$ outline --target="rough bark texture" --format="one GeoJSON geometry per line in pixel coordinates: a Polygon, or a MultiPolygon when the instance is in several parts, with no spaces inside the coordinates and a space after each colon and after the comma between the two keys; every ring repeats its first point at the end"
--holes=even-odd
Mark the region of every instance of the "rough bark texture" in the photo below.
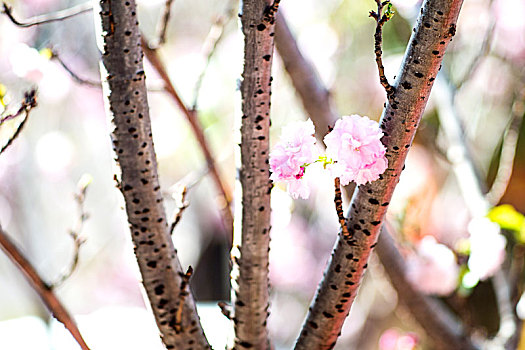
{"type": "Polygon", "coordinates": [[[186,287],[185,278],[169,233],[158,179],[156,158],[152,138],[143,66],[143,53],[141,49],[135,2],[131,0],[100,0],[103,37],[102,62],[107,75],[102,77],[106,82],[106,101],[113,124],[112,139],[114,148],[121,171],[120,188],[125,199],[127,213],[136,256],[142,276],[144,285],[163,341],[167,349],[205,349],[209,347],[200,325],[193,298],[186,287]]]}
{"type": "Polygon", "coordinates": [[[275,46],[291,79],[293,85],[302,102],[304,108],[315,125],[317,139],[318,138],[321,142],[328,131],[328,125],[334,125],[337,118],[337,114],[333,106],[329,90],[326,89],[312,65],[302,54],[284,17],[282,12],[277,15],[275,31],[275,46]]]}
{"type": "MultiPolygon", "coordinates": [[[[395,246],[394,240],[389,237],[382,237],[386,234],[381,232],[376,252],[386,271],[401,301],[437,347],[442,348],[448,344],[463,344],[461,348],[469,349],[474,346],[465,338],[465,334],[459,331],[458,324],[451,317],[438,303],[431,298],[425,296],[409,286],[404,274],[405,268],[404,263],[395,246]]],[[[331,106],[331,99],[326,89],[317,77],[317,72],[311,63],[307,61],[299,50],[294,37],[289,30],[284,16],[281,12],[277,18],[275,43],[276,48],[285,65],[286,69],[297,92],[303,103],[304,108],[316,126],[316,136],[321,140],[324,135],[323,129],[318,126],[333,125],[338,116],[331,106]]],[[[347,186],[345,190],[350,198],[354,189],[347,186]]]]}
{"type": "Polygon", "coordinates": [[[376,244],[382,221],[403,166],[407,154],[424,110],[434,80],[440,68],[445,49],[455,33],[457,19],[463,0],[426,0],[423,5],[413,34],[410,40],[398,78],[394,84],[395,92],[389,100],[382,116],[381,127],[385,135],[382,140],[387,147],[388,170],[377,181],[360,187],[353,197],[349,215],[348,226],[351,238],[345,238],[340,234],[336,242],[333,254],[308,315],[296,345],[296,349],[328,349],[333,348],[354,300],[371,251],[376,244]]]}
{"type": "Polygon", "coordinates": [[[242,97],[242,119],[241,132],[242,136],[240,177],[242,189],[242,242],[240,247],[234,247],[233,251],[239,274],[235,288],[234,318],[235,330],[235,349],[269,349],[268,331],[266,327],[269,303],[268,262],[270,219],[270,196],[271,184],[269,178],[269,166],[268,162],[269,148],[271,72],[273,52],[274,19],[265,0],[244,0],[242,7],[242,29],[245,36],[245,50],[243,79],[241,87],[242,97]]]}
{"type": "Polygon", "coordinates": [[[399,299],[402,304],[407,307],[410,312],[431,339],[435,348],[444,350],[449,349],[462,349],[467,350],[475,348],[463,331],[460,324],[454,319],[450,313],[446,312],[443,306],[436,300],[423,295],[412,287],[404,274],[399,272],[407,271],[402,257],[397,250],[390,234],[383,227],[376,250],[381,262],[389,276],[391,282],[396,290],[402,290],[402,293],[398,293],[399,299]]]}

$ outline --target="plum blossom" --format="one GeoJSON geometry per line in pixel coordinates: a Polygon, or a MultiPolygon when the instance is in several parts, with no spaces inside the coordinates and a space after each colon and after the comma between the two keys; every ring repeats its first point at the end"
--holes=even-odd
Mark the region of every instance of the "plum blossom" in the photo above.
{"type": "Polygon", "coordinates": [[[388,164],[385,155],[386,149],[380,140],[383,135],[379,127],[378,123],[366,117],[362,117],[358,115],[351,115],[349,116],[344,116],[336,122],[334,129],[323,139],[326,145],[327,156],[334,161],[329,167],[334,177],[340,177],[342,185],[348,185],[351,181],[355,181],[358,185],[377,180],[382,173],[386,170],[388,164]]]}
{"type": "Polygon", "coordinates": [[[295,122],[283,128],[281,139],[274,147],[270,155],[270,168],[272,173],[270,177],[271,181],[284,181],[288,186],[288,191],[294,199],[300,197],[304,199],[309,198],[310,190],[303,177],[307,166],[317,160],[318,156],[318,151],[315,145],[314,126],[312,121],[309,119],[305,122],[295,122]]]}
{"type": "Polygon", "coordinates": [[[506,241],[505,237],[501,235],[499,225],[484,217],[472,219],[468,226],[470,246],[470,254],[468,262],[469,274],[480,280],[484,280],[494,275],[504,261],[506,241]]]}
{"type": "Polygon", "coordinates": [[[415,254],[410,255],[407,259],[407,278],[416,289],[426,294],[447,295],[454,291],[458,283],[459,269],[453,252],[446,246],[437,242],[435,238],[431,236],[425,236],[418,244],[415,254]]]}

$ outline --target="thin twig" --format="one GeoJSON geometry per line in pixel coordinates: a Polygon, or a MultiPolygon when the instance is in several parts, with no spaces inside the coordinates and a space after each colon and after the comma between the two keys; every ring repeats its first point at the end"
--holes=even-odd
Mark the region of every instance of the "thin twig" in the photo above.
{"type": "Polygon", "coordinates": [[[467,82],[474,74],[477,70],[480,64],[483,60],[489,53],[491,48],[491,45],[496,24],[496,16],[492,8],[494,0],[489,0],[489,8],[490,20],[482,42],[481,47],[474,59],[470,63],[470,64],[466,70],[464,75],[458,82],[455,86],[455,90],[459,90],[465,82],[467,82]]]}
{"type": "Polygon", "coordinates": [[[220,309],[222,314],[228,319],[231,320],[232,318],[232,308],[230,304],[220,301],[222,302],[218,302],[218,305],[220,309]]]}
{"type": "Polygon", "coordinates": [[[15,133],[9,138],[7,142],[0,150],[0,154],[4,152],[13,142],[17,138],[21,132],[25,124],[28,119],[30,111],[37,106],[36,95],[36,89],[32,89],[24,94],[24,100],[21,105],[19,109],[15,114],[6,116],[1,119],[0,126],[3,122],[17,117],[23,113],[26,113],[24,118],[17,127],[15,133]]]}
{"type": "Polygon", "coordinates": [[[93,7],[92,3],[88,1],[84,3],[79,4],[70,8],[51,13],[41,15],[30,18],[24,21],[17,20],[12,13],[12,8],[4,2],[3,4],[3,8],[0,12],[5,14],[15,25],[26,28],[29,27],[53,22],[57,21],[61,21],[84,13],[92,11],[93,7]]]}
{"type": "Polygon", "coordinates": [[[87,189],[91,182],[91,176],[85,175],[79,180],[78,189],[74,196],[77,207],[79,216],[75,228],[70,230],[69,233],[73,241],[74,246],[73,257],[72,261],[66,272],[61,275],[57,280],[51,284],[51,288],[56,288],[63,284],[67,280],[68,280],[78,267],[80,250],[85,241],[81,236],[85,223],[89,217],[89,215],[85,210],[85,198],[87,189]]]}
{"type": "Polygon", "coordinates": [[[179,198],[178,197],[179,204],[178,202],[178,207],[174,214],[174,218],[169,230],[170,234],[174,235],[173,234],[174,231],[181,218],[184,211],[189,206],[189,202],[187,200],[186,202],[187,188],[186,186],[182,186],[182,191],[180,191],[179,198]]]}
{"type": "Polygon", "coordinates": [[[189,295],[189,287],[190,279],[193,273],[193,267],[189,266],[185,274],[181,274],[182,281],[180,286],[179,299],[179,305],[176,310],[174,318],[174,328],[177,333],[183,332],[182,325],[182,314],[184,302],[185,298],[189,295]]]}
{"type": "Polygon", "coordinates": [[[391,98],[395,94],[395,89],[388,81],[386,77],[382,60],[382,28],[385,23],[390,19],[393,14],[390,8],[392,6],[388,0],[387,1],[375,0],[377,4],[377,12],[373,11],[370,11],[369,16],[375,19],[376,23],[376,28],[374,37],[375,41],[374,49],[376,64],[377,64],[380,82],[387,94],[387,98],[391,98]],[[387,11],[383,12],[385,6],[387,7],[387,11]]]}
{"type": "Polygon", "coordinates": [[[87,79],[82,78],[71,69],[62,59],[59,55],[57,51],[53,50],[52,51],[51,59],[55,59],[64,69],[71,77],[77,83],[82,85],[86,85],[98,88],[102,88],[102,83],[99,81],[95,81],[87,79]]]}
{"type": "Polygon", "coordinates": [[[501,153],[498,167],[495,178],[491,187],[485,196],[486,200],[492,205],[497,205],[505,193],[513,172],[513,166],[519,137],[519,133],[523,119],[525,115],[525,88],[523,88],[513,104],[512,109],[512,115],[511,120],[504,134],[501,149],[501,153]]]}
{"type": "Polygon", "coordinates": [[[342,196],[340,183],[340,179],[341,178],[337,177],[334,179],[335,191],[335,195],[334,199],[336,210],[338,217],[343,236],[350,239],[350,235],[348,230],[346,218],[345,219],[342,204],[342,196]]]}
{"type": "Polygon", "coordinates": [[[205,40],[201,50],[206,58],[205,64],[194,86],[194,96],[191,110],[197,110],[198,100],[202,83],[212,58],[216,51],[218,45],[224,36],[224,30],[226,25],[235,15],[237,10],[236,5],[238,0],[230,0],[227,10],[225,14],[217,17],[210,30],[205,40]]]}
{"type": "Polygon", "coordinates": [[[230,236],[230,241],[232,241],[233,225],[233,217],[231,211],[231,196],[230,191],[225,183],[219,174],[216,164],[209,147],[197,115],[196,111],[188,109],[178,94],[168,75],[164,65],[160,59],[156,50],[150,48],[144,38],[144,36],[141,36],[141,42],[144,53],[148,60],[164,82],[166,91],[173,99],[188,121],[194,133],[203,153],[213,179],[220,193],[224,200],[224,205],[221,209],[224,224],[226,229],[230,236]]]}
{"type": "Polygon", "coordinates": [[[171,16],[171,11],[174,0],[166,0],[162,12],[161,19],[158,24],[157,31],[157,38],[154,47],[157,48],[166,43],[166,36],[168,24],[171,16]]]}
{"type": "Polygon", "coordinates": [[[69,313],[58,299],[49,285],[44,282],[35,269],[20,251],[7,235],[0,225],[0,247],[7,255],[12,262],[15,263],[22,272],[32,287],[40,297],[46,306],[56,319],[63,324],[83,350],[89,350],[89,348],[85,342],[75,322],[69,313]]]}

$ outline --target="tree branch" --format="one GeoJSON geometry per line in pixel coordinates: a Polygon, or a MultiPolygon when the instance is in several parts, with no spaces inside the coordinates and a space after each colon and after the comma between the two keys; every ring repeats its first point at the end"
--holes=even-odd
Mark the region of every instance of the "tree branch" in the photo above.
{"type": "Polygon", "coordinates": [[[226,184],[222,179],[218,171],[215,160],[212,154],[198,118],[197,111],[188,109],[178,94],[168,75],[168,74],[156,50],[150,48],[142,36],[141,43],[145,55],[148,60],[164,82],[166,90],[183,113],[191,127],[202,151],[208,167],[216,186],[225,202],[221,209],[222,216],[226,231],[230,235],[229,239],[232,240],[233,224],[233,217],[231,211],[231,194],[226,184]]]}
{"type": "Polygon", "coordinates": [[[103,68],[102,77],[110,115],[113,123],[112,140],[121,172],[120,189],[124,197],[131,234],[135,247],[135,253],[143,279],[143,283],[163,341],[167,349],[181,349],[189,346],[200,349],[206,349],[210,347],[204,335],[196,310],[194,298],[190,294],[181,300],[178,294],[172,291],[179,291],[184,282],[184,273],[181,266],[169,232],[157,172],[157,163],[153,144],[141,48],[141,37],[138,27],[135,0],[100,0],[101,25],[103,36],[102,56],[103,68]],[[176,317],[176,313],[182,315],[180,320],[176,317]]]}
{"type": "Polygon", "coordinates": [[[7,121],[16,118],[25,112],[25,116],[24,118],[17,127],[15,132],[8,140],[5,145],[1,146],[0,153],[1,155],[13,142],[17,138],[21,132],[25,124],[28,119],[30,111],[37,106],[36,95],[36,89],[32,89],[24,94],[24,100],[16,113],[2,117],[0,121],[0,125],[7,121]]]}
{"type": "Polygon", "coordinates": [[[29,27],[63,20],[79,15],[83,13],[90,12],[93,8],[93,4],[89,1],[84,3],[79,4],[70,8],[55,12],[41,15],[30,18],[23,22],[16,19],[12,13],[12,8],[4,2],[2,12],[10,19],[12,23],[20,27],[24,27],[25,28],[29,27]]]}
{"type": "Polygon", "coordinates": [[[163,9],[161,16],[161,20],[159,21],[158,26],[157,33],[158,33],[155,45],[155,47],[158,47],[162,45],[166,42],[166,36],[168,24],[171,16],[171,11],[174,0],[166,0],[163,9]]]}
{"type": "Polygon", "coordinates": [[[62,323],[71,334],[82,350],[89,350],[89,348],[85,342],[75,322],[63,305],[58,299],[49,285],[44,282],[35,269],[15,245],[0,226],[0,247],[6,254],[9,258],[22,272],[32,287],[40,297],[48,309],[58,321],[62,323]]]}
{"type": "Polygon", "coordinates": [[[345,238],[350,238],[349,235],[350,235],[348,229],[342,206],[342,196],[340,184],[340,179],[341,178],[337,177],[334,179],[335,191],[335,195],[334,199],[336,210],[338,217],[342,233],[345,238]]]}
{"type": "Polygon", "coordinates": [[[317,137],[321,142],[328,131],[329,125],[333,126],[338,117],[338,115],[333,106],[330,93],[322,83],[316,70],[313,66],[302,54],[293,35],[290,30],[282,12],[277,15],[275,31],[275,46],[283,62],[285,68],[297,93],[299,96],[305,110],[310,117],[314,124],[317,132],[317,137]]]}
{"type": "Polygon", "coordinates": [[[101,88],[101,84],[103,84],[99,81],[94,81],[87,79],[82,78],[71,69],[61,58],[56,50],[51,50],[52,54],[51,59],[55,59],[70,76],[73,80],[79,84],[83,85],[87,85],[92,87],[101,88]]]}
{"type": "MultiPolygon", "coordinates": [[[[312,121],[316,124],[316,136],[321,140],[324,136],[323,130],[327,130],[329,124],[333,124],[337,116],[331,107],[332,102],[328,93],[317,77],[317,73],[314,67],[302,55],[297,46],[295,39],[290,32],[284,17],[281,12],[277,17],[275,44],[296,90],[299,94],[305,110],[311,117],[312,121]],[[324,128],[317,126],[325,124],[324,128]],[[310,102],[317,101],[317,103],[310,102]]],[[[404,283],[392,283],[401,300],[408,300],[405,304],[410,312],[421,325],[431,339],[438,344],[449,338],[451,344],[459,344],[465,338],[463,334],[455,335],[458,329],[454,323],[442,322],[448,318],[441,306],[404,283]],[[415,301],[425,299],[425,304],[421,305],[415,301]],[[432,307],[428,307],[427,301],[431,303],[432,307]]],[[[385,255],[388,251],[397,252],[392,239],[383,238],[382,234],[379,238],[383,249],[375,249],[381,261],[390,261],[394,258],[385,255]]],[[[391,280],[404,281],[404,269],[400,265],[403,260],[396,260],[385,268],[391,280]]],[[[353,190],[346,186],[347,197],[352,197],[353,190]]]]}
{"type": "Polygon", "coordinates": [[[71,276],[78,267],[79,257],[81,246],[85,243],[85,239],[81,237],[84,225],[89,216],[85,209],[85,198],[87,189],[91,182],[91,176],[85,174],[80,180],[78,184],[78,190],[74,197],[77,205],[79,217],[76,226],[68,232],[73,240],[74,248],[72,261],[67,270],[56,281],[51,284],[51,288],[56,288],[62,284],[71,277],[71,276]]]}
{"type": "Polygon", "coordinates": [[[377,4],[377,12],[371,10],[369,16],[376,20],[376,28],[374,37],[375,41],[374,50],[376,62],[378,69],[379,76],[380,82],[387,94],[387,98],[389,99],[393,96],[395,92],[395,88],[389,84],[388,80],[385,75],[384,67],[382,61],[382,28],[385,23],[391,18],[392,14],[390,11],[391,4],[390,4],[389,0],[383,1],[379,0],[375,0],[377,4]],[[383,8],[387,5],[387,11],[383,13],[383,8]]]}
{"type": "Polygon", "coordinates": [[[406,267],[403,259],[397,250],[389,229],[385,224],[379,237],[377,247],[375,251],[378,255],[381,262],[387,273],[392,284],[398,293],[399,301],[406,306],[412,315],[425,331],[428,336],[432,339],[433,344],[436,349],[476,349],[470,341],[465,335],[459,323],[450,313],[445,311],[444,307],[436,300],[430,297],[425,296],[412,287],[411,283],[407,279],[405,275],[406,267]]]}
{"type": "Polygon", "coordinates": [[[403,167],[405,159],[422,115],[435,78],[439,70],[445,50],[456,31],[456,23],[463,0],[425,0],[415,30],[410,40],[400,72],[394,86],[395,92],[388,101],[381,120],[381,127],[384,133],[383,142],[387,147],[388,168],[378,181],[359,187],[353,198],[348,218],[349,239],[339,235],[329,264],[311,307],[302,331],[296,344],[296,349],[328,349],[333,347],[354,300],[371,251],[376,243],[382,221],[403,167]]]}
{"type": "Polygon", "coordinates": [[[275,22],[265,0],[243,0],[242,5],[242,29],[245,37],[244,44],[244,68],[241,89],[242,96],[241,159],[240,179],[242,188],[242,241],[239,246],[236,232],[233,252],[235,264],[233,274],[237,273],[234,305],[235,349],[270,349],[270,343],[266,326],[269,306],[268,265],[270,218],[270,199],[271,183],[269,179],[269,137],[270,119],[271,71],[273,56],[273,39],[275,22]]]}

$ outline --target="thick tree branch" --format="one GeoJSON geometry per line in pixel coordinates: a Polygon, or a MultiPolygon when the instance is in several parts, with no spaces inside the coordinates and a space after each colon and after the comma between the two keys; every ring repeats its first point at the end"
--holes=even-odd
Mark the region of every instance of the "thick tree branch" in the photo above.
{"type": "Polygon", "coordinates": [[[169,232],[158,179],[156,155],[153,145],[141,48],[141,37],[138,27],[135,0],[100,0],[101,25],[103,36],[101,44],[102,58],[102,78],[108,106],[113,125],[112,140],[121,172],[120,189],[124,197],[131,234],[135,247],[135,253],[143,279],[143,283],[163,341],[167,349],[183,349],[189,347],[200,349],[209,348],[197,314],[194,299],[191,294],[184,297],[180,296],[185,277],[169,232]],[[181,314],[181,320],[175,315],[181,314]]]}
{"type": "Polygon", "coordinates": [[[4,2],[3,7],[1,12],[5,14],[15,25],[26,28],[29,27],[53,22],[60,21],[91,11],[93,7],[92,3],[89,1],[84,3],[79,4],[70,8],[55,12],[41,15],[30,18],[25,21],[20,21],[16,19],[12,13],[12,8],[4,2]]]}
{"type": "Polygon", "coordinates": [[[231,194],[229,189],[219,174],[219,171],[216,165],[215,159],[212,154],[201,125],[199,121],[197,111],[188,109],[180,97],[171,81],[167,72],[156,50],[150,48],[144,38],[141,38],[141,45],[148,60],[164,82],[166,91],[172,98],[184,115],[189,123],[203,153],[208,167],[216,186],[224,200],[221,211],[225,228],[230,237],[230,241],[232,240],[233,224],[233,216],[231,212],[231,194]]]}
{"type": "Polygon", "coordinates": [[[242,96],[241,161],[240,177],[242,189],[242,242],[239,247],[234,245],[233,253],[235,257],[234,273],[238,270],[236,282],[234,307],[235,341],[235,349],[270,349],[270,344],[266,325],[269,305],[268,264],[270,217],[270,187],[268,158],[269,153],[270,102],[271,88],[271,71],[273,56],[274,15],[265,0],[244,0],[242,4],[242,29],[245,36],[244,45],[244,68],[241,89],[242,96]]]}
{"type": "Polygon", "coordinates": [[[422,115],[435,78],[440,68],[445,49],[455,33],[457,19],[463,0],[425,0],[415,30],[410,40],[400,72],[394,85],[395,93],[388,101],[381,120],[381,127],[384,133],[383,142],[387,147],[388,168],[378,181],[359,187],[353,198],[348,218],[349,239],[339,235],[330,261],[296,345],[296,349],[328,349],[333,347],[354,300],[371,251],[376,243],[382,221],[403,167],[405,159],[422,115]]]}
{"type": "Polygon", "coordinates": [[[0,226],[0,247],[6,254],[12,262],[16,264],[18,268],[22,271],[24,275],[32,287],[40,297],[46,306],[57,320],[62,323],[71,334],[82,350],[89,350],[89,348],[85,342],[75,322],[69,313],[58,299],[49,285],[45,283],[31,264],[24,256],[0,226]]]}
{"type": "MultiPolygon", "coordinates": [[[[328,93],[317,77],[317,73],[314,67],[302,55],[297,46],[295,39],[290,32],[282,12],[277,17],[275,44],[280,56],[285,63],[285,67],[303,103],[305,110],[316,126],[316,136],[321,140],[324,136],[324,130],[327,130],[329,124],[333,124],[337,116],[331,107],[332,102],[328,93]],[[323,129],[318,125],[324,125],[323,129]],[[310,102],[317,101],[317,103],[310,102]]],[[[439,344],[449,338],[451,344],[460,344],[465,336],[457,333],[456,323],[442,322],[448,318],[442,307],[412,288],[407,287],[407,283],[401,283],[406,280],[402,260],[397,259],[385,268],[391,280],[400,281],[400,283],[392,283],[399,296],[400,300],[408,300],[405,304],[412,315],[418,321],[434,343],[439,344]],[[418,301],[423,299],[425,303],[421,305],[418,301]],[[428,303],[433,306],[429,307],[428,303]]],[[[392,239],[383,239],[381,234],[379,244],[383,248],[375,250],[381,261],[388,262],[394,258],[387,255],[388,252],[397,252],[392,239]]],[[[352,197],[353,190],[346,186],[347,197],[352,197]]],[[[394,257],[401,258],[398,254],[394,257]]]]}

